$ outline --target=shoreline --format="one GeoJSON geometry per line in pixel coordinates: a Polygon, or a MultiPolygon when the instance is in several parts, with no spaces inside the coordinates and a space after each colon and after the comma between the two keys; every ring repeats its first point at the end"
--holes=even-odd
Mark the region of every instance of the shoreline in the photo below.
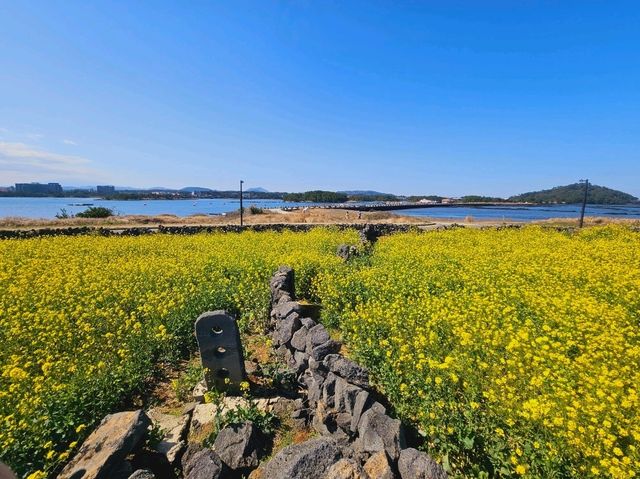
{"type": "MultiPolygon", "coordinates": [[[[427,225],[474,224],[483,225],[523,224],[526,222],[515,220],[481,219],[470,216],[466,218],[438,218],[404,215],[384,211],[360,212],[347,209],[324,209],[320,208],[310,209],[285,210],[281,208],[264,209],[262,213],[253,214],[249,211],[244,212],[243,221],[245,226],[282,224],[301,225],[325,225],[348,224],[353,225],[376,224],[427,225]]],[[[105,218],[73,218],[59,219],[12,217],[0,218],[0,229],[28,229],[53,227],[57,228],[74,227],[138,227],[161,226],[240,226],[240,215],[238,210],[224,215],[201,215],[179,216],[170,214],[154,215],[116,215],[105,218]]]]}
{"type": "MultiPolygon", "coordinates": [[[[541,220],[527,221],[508,219],[485,219],[469,216],[463,219],[457,218],[441,218],[408,216],[386,212],[358,212],[342,209],[316,209],[289,211],[278,209],[271,209],[259,214],[251,214],[247,212],[244,216],[244,225],[248,227],[257,226],[263,227],[268,226],[329,226],[333,225],[358,227],[366,224],[414,227],[427,230],[448,227],[455,225],[470,227],[484,227],[536,225],[567,227],[577,226],[578,218],[553,218],[541,220]]],[[[134,228],[151,229],[178,227],[239,227],[240,219],[239,211],[223,215],[197,215],[182,217],[174,215],[127,215],[96,219],[92,218],[40,219],[13,217],[0,218],[0,231],[7,232],[46,229],[68,229],[81,228],[111,230],[134,228]]],[[[585,217],[585,226],[613,224],[624,224],[632,226],[640,226],[640,219],[628,219],[605,217],[585,217]]]]}

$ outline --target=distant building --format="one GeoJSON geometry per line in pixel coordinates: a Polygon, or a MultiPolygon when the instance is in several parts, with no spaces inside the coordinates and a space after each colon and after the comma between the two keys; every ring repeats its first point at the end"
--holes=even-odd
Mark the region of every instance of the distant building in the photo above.
{"type": "Polygon", "coordinates": [[[97,188],[97,194],[102,195],[111,195],[115,193],[115,187],[111,185],[98,185],[97,188]]]}
{"type": "Polygon", "coordinates": [[[39,195],[55,195],[62,194],[63,190],[62,186],[58,183],[50,183],[46,184],[36,183],[15,183],[15,189],[16,193],[32,195],[32,194],[39,195]]]}

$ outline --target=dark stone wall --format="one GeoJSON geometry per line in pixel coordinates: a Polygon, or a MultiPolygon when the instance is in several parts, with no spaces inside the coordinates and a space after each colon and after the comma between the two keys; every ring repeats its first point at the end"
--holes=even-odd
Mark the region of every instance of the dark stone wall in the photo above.
{"type": "Polygon", "coordinates": [[[250,225],[246,226],[232,225],[171,226],[119,228],[91,227],[87,226],[77,227],[51,228],[0,230],[0,239],[19,239],[40,237],[92,235],[107,236],[137,236],[149,234],[164,234],[187,235],[202,233],[237,233],[245,231],[274,231],[279,232],[283,231],[304,232],[320,227],[332,227],[340,230],[353,229],[360,231],[366,230],[376,237],[396,233],[412,231],[417,231],[417,228],[409,225],[379,224],[339,224],[331,225],[309,224],[265,224],[263,225],[250,225]]]}

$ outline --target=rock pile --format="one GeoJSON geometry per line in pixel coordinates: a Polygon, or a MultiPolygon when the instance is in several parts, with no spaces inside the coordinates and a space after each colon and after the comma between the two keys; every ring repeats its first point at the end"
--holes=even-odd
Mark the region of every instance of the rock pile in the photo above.
{"type": "MultiPolygon", "coordinates": [[[[247,406],[248,400],[236,397],[226,397],[221,404],[189,404],[181,415],[166,414],[154,409],[147,411],[128,411],[106,416],[98,427],[85,441],[73,460],[67,464],[58,477],[64,479],[175,479],[182,477],[189,479],[219,479],[244,477],[257,467],[268,451],[269,439],[250,421],[229,425],[219,431],[211,448],[203,446],[198,438],[203,438],[203,432],[211,432],[219,415],[229,410],[247,406]],[[152,428],[162,433],[159,442],[153,443],[146,440],[152,428]]],[[[256,400],[257,407],[267,411],[275,408],[279,400],[289,401],[283,397],[256,400]]]]}

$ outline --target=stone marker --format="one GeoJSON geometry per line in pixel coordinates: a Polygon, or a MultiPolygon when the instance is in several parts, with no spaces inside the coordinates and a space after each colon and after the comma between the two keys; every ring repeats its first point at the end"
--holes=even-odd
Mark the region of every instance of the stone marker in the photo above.
{"type": "Polygon", "coordinates": [[[195,330],[203,367],[205,368],[205,379],[208,390],[215,388],[220,391],[237,392],[241,382],[245,380],[244,361],[238,326],[235,319],[224,311],[203,312],[195,322],[195,330]]]}

